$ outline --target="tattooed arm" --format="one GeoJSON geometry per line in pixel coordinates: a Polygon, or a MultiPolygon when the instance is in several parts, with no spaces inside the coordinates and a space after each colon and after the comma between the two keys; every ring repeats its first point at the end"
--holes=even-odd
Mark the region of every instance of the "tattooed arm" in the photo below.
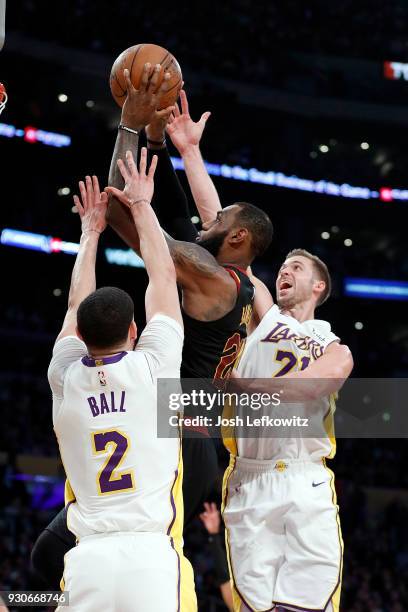
{"type": "MultiPolygon", "coordinates": [[[[115,197],[110,195],[107,216],[108,223],[129,246],[139,253],[140,247],[139,237],[129,208],[122,205],[115,197]]],[[[109,175],[109,185],[123,191],[125,184],[117,163],[119,159],[125,160],[127,150],[131,151],[135,159],[137,159],[139,135],[119,129],[111,164],[109,175]]]]}
{"type": "MultiPolygon", "coordinates": [[[[208,251],[194,243],[175,240],[164,232],[165,237],[176,269],[178,285],[183,289],[183,307],[190,316],[203,320],[214,320],[222,317],[233,308],[236,300],[236,287],[234,282],[227,272],[208,251]]],[[[115,199],[111,197],[108,215],[108,221],[125,242],[140,255],[140,246],[139,237],[135,225],[128,209],[115,199]]],[[[118,136],[114,155],[119,156],[126,147],[126,143],[132,142],[137,144],[137,137],[120,130],[118,136]]],[[[114,186],[119,185],[118,189],[123,188],[124,184],[122,176],[117,177],[116,163],[111,165],[110,184],[114,186]]]]}
{"type": "Polygon", "coordinates": [[[183,307],[189,315],[202,320],[214,320],[222,317],[234,307],[237,295],[235,283],[229,274],[206,249],[194,243],[175,240],[164,232],[165,237],[176,269],[178,283],[183,290],[183,307]]]}
{"type": "MultiPolygon", "coordinates": [[[[226,271],[208,251],[196,244],[189,242],[177,241],[164,232],[165,236],[176,270],[178,283],[183,290],[183,305],[187,313],[201,320],[214,320],[223,316],[231,310],[236,300],[236,289],[234,281],[226,271]]],[[[126,243],[140,255],[140,245],[138,233],[128,208],[124,207],[116,198],[111,197],[108,215],[108,222],[126,243]]],[[[138,141],[138,136],[119,130],[114,156],[120,159],[121,154],[125,159],[126,145],[133,151],[138,141]],[[128,144],[133,143],[133,147],[128,144]]],[[[117,159],[112,163],[109,184],[122,190],[125,182],[117,168],[117,159]]]]}

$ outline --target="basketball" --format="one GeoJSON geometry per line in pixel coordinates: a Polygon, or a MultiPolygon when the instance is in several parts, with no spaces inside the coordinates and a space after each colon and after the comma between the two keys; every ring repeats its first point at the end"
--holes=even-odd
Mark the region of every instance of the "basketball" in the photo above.
{"type": "Polygon", "coordinates": [[[136,89],[139,88],[144,65],[150,62],[152,74],[155,64],[161,64],[162,68],[158,82],[158,88],[160,87],[165,73],[170,71],[169,89],[162,97],[160,101],[159,108],[165,108],[174,104],[178,97],[182,84],[182,75],[180,66],[175,57],[163,47],[153,44],[137,44],[123,51],[117,58],[112,67],[110,77],[110,88],[113,96],[118,105],[122,107],[127,96],[126,83],[123,74],[125,68],[129,70],[131,82],[136,89]]]}

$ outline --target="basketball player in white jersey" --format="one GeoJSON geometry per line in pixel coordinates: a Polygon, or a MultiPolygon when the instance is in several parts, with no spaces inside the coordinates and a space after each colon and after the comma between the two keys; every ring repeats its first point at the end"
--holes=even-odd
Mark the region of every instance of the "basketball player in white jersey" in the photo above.
{"type": "MultiPolygon", "coordinates": [[[[327,322],[314,320],[314,311],[330,294],[330,277],[324,263],[303,249],[290,252],[280,271],[277,281],[278,306],[274,305],[268,289],[257,279],[250,277],[256,288],[255,302],[259,325],[248,339],[239,368],[239,376],[254,378],[267,377],[264,388],[258,380],[253,391],[277,392],[283,385],[273,386],[270,377],[303,378],[301,385],[286,386],[285,392],[294,394],[290,401],[310,400],[315,401],[314,422],[321,416],[322,438],[264,438],[228,439],[231,462],[224,481],[224,516],[229,542],[230,564],[234,587],[234,603],[236,611],[296,610],[337,612],[339,606],[342,554],[342,543],[332,473],[325,467],[325,458],[334,457],[335,443],[333,427],[333,395],[351,372],[353,362],[349,349],[341,345],[327,322]]],[[[189,182],[205,231],[211,228],[222,209],[219,197],[202,160],[199,145],[209,113],[204,113],[196,124],[190,117],[186,95],[181,91],[182,113],[177,105],[166,129],[182,157],[189,182]]]]}
{"type": "Polygon", "coordinates": [[[263,378],[249,386],[259,392],[273,392],[282,388],[293,395],[290,404],[278,406],[270,411],[275,416],[289,416],[290,410],[321,425],[319,437],[307,437],[309,433],[279,438],[272,433],[267,437],[238,438],[227,441],[232,458],[224,480],[224,510],[230,566],[234,589],[234,609],[238,612],[257,610],[339,612],[343,548],[333,474],[326,466],[326,460],[335,455],[335,441],[333,424],[334,396],[350,373],[353,365],[350,352],[332,332],[329,323],[314,318],[314,310],[329,296],[331,283],[326,265],[317,257],[302,249],[297,249],[289,253],[279,272],[276,287],[278,305],[272,305],[248,340],[238,367],[238,375],[244,378],[263,378]]]}
{"type": "Polygon", "coordinates": [[[80,246],[72,276],[67,312],[62,329],[55,344],[48,374],[53,396],[53,422],[69,485],[68,527],[76,536],[78,545],[65,555],[64,587],[70,598],[69,607],[74,612],[171,612],[196,610],[192,568],[183,556],[182,541],[183,508],[181,494],[182,469],[180,443],[177,439],[157,439],[157,379],[163,377],[178,377],[182,354],[183,332],[174,266],[161,230],[150,205],[154,187],[153,177],[157,161],[155,157],[146,175],[146,149],[143,149],[138,173],[131,152],[127,153],[127,166],[120,160],[118,164],[125,181],[125,190],[115,194],[130,210],[140,238],[141,251],[149,278],[145,299],[147,325],[134,349],[137,331],[133,315],[133,302],[128,294],[117,288],[105,287],[95,291],[95,261],[99,237],[106,226],[107,193],[100,193],[96,177],[86,179],[86,186],[80,182],[81,200],[74,198],[83,225],[80,246]]]}

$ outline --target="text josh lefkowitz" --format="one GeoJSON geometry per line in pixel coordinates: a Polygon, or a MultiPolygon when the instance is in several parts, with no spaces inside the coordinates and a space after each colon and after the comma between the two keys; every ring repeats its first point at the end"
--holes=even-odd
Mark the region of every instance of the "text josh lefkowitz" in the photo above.
{"type": "Polygon", "coordinates": [[[181,425],[188,427],[269,427],[308,427],[309,422],[309,418],[302,418],[298,416],[288,417],[273,417],[266,415],[260,417],[256,417],[252,415],[238,416],[227,418],[220,416],[214,418],[207,416],[184,417],[176,413],[169,418],[169,423],[171,427],[177,427],[181,425]]]}

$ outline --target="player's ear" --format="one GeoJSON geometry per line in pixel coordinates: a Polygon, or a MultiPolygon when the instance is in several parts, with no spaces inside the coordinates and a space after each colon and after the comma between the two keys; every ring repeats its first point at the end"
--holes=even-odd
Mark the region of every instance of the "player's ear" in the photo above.
{"type": "Polygon", "coordinates": [[[245,241],[247,238],[249,234],[248,230],[245,228],[240,228],[238,229],[232,229],[229,237],[229,241],[231,244],[238,245],[245,241]]]}
{"type": "Polygon", "coordinates": [[[319,299],[326,287],[326,284],[324,280],[315,280],[314,283],[313,290],[316,295],[317,295],[319,299]]]}
{"type": "Polygon", "coordinates": [[[133,343],[136,341],[137,337],[137,328],[136,324],[134,320],[133,319],[129,327],[129,329],[128,336],[130,341],[133,343]]]}

